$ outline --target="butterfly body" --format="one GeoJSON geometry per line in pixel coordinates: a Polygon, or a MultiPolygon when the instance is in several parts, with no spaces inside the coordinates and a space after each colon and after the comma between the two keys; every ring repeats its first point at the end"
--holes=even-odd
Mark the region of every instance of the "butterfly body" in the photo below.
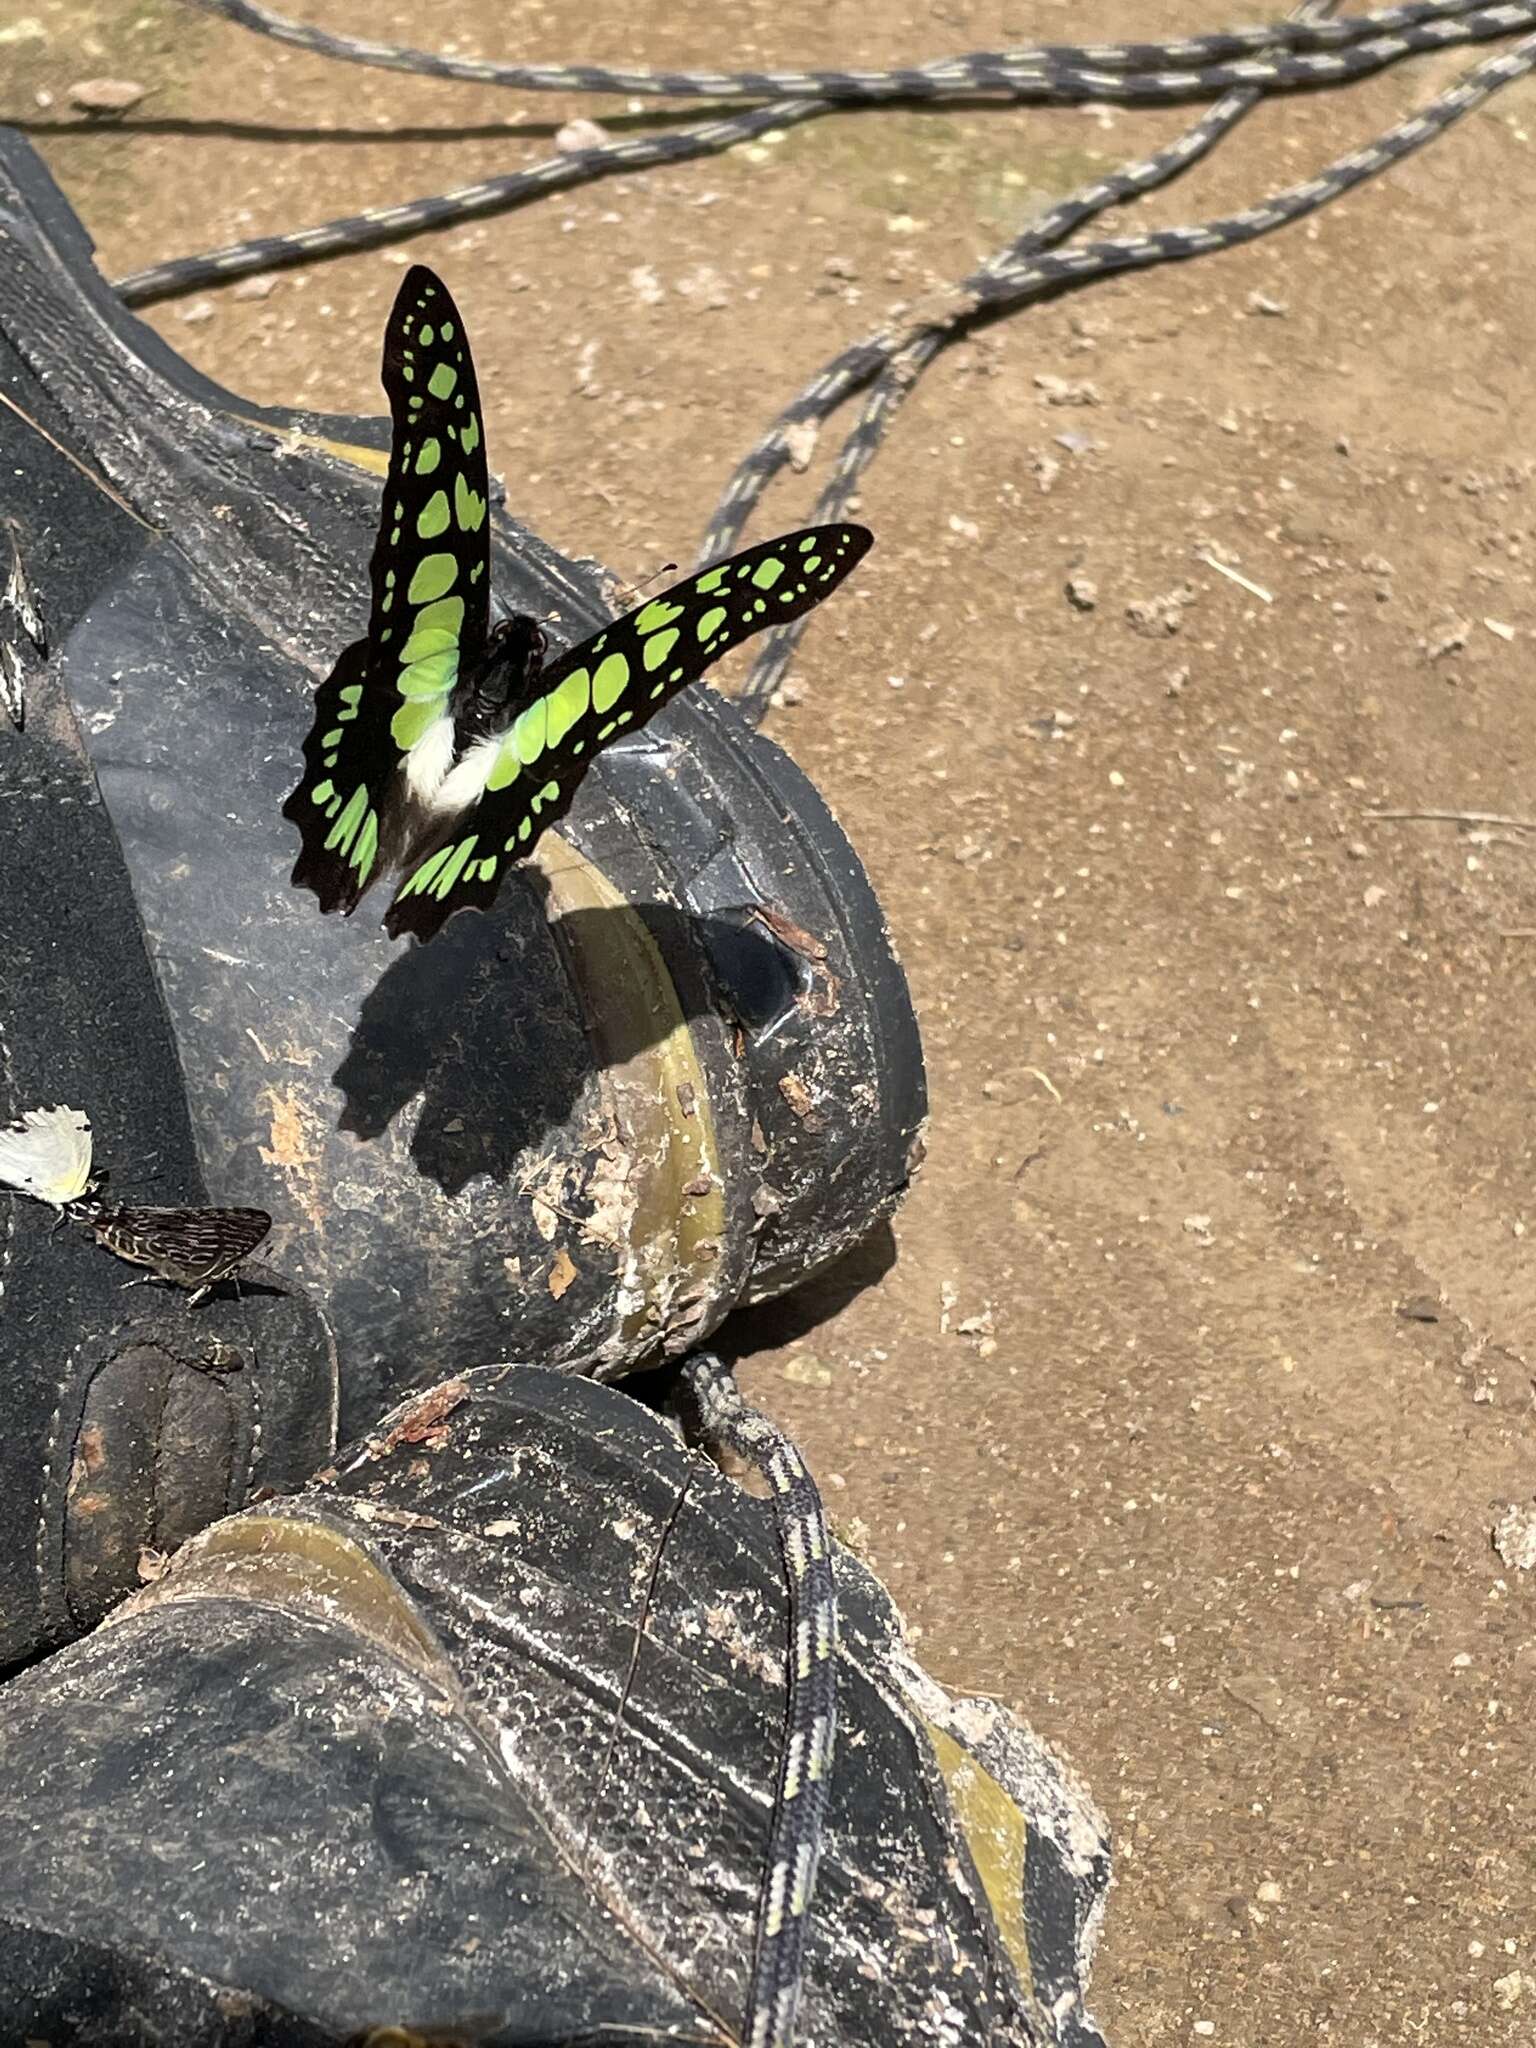
{"type": "Polygon", "coordinates": [[[401,285],[386,333],[382,378],[391,403],[393,435],[382,520],[370,567],[373,598],[367,635],[347,648],[318,692],[302,780],[283,809],[303,837],[292,880],[313,891],[323,910],[350,913],[381,874],[403,873],[385,922],[392,937],[408,931],[426,940],[459,908],[488,908],[508,870],[569,807],[592,759],[617,733],[638,729],[731,647],[761,629],[797,617],[830,593],[864,555],[872,536],[856,525],[812,528],[758,545],[663,592],[574,648],[552,655],[541,622],[520,612],[491,626],[487,471],[474,368],[458,311],[441,280],[417,265],[401,285]]]}

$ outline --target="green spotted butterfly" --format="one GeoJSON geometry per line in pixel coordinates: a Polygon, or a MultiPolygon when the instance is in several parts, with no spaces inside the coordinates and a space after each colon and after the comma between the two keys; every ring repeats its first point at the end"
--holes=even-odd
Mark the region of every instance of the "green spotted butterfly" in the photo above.
{"type": "Polygon", "coordinates": [[[291,879],[314,892],[323,911],[350,912],[381,873],[405,871],[384,921],[390,934],[429,939],[458,908],[488,908],[506,872],[567,809],[592,758],[617,733],[636,730],[742,639],[812,609],[849,574],[872,542],[868,530],[851,524],[811,528],[753,547],[669,589],[575,647],[550,659],[539,622],[519,613],[490,626],[488,481],[476,379],[463,323],[447,288],[427,267],[415,266],[402,283],[386,331],[382,376],[392,410],[393,440],[380,527],[371,562],[372,604],[367,635],[347,647],[318,693],[301,782],[283,808],[304,839],[291,879]]]}

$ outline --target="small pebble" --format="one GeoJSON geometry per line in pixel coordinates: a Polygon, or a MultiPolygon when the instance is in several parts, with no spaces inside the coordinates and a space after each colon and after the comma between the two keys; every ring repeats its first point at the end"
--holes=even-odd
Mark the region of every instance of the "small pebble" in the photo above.
{"type": "Polygon", "coordinates": [[[1501,1561],[1509,1568],[1519,1570],[1536,1569],[1536,1507],[1515,1504],[1508,1507],[1498,1520],[1492,1533],[1493,1546],[1501,1561]]]}
{"type": "Polygon", "coordinates": [[[79,111],[95,115],[119,115],[130,110],[147,96],[148,88],[134,81],[105,78],[93,78],[74,83],[67,88],[68,102],[79,111]]]}
{"type": "Polygon", "coordinates": [[[577,154],[586,150],[605,146],[613,139],[598,123],[587,118],[579,117],[564,124],[554,136],[554,149],[561,154],[577,154]]]}

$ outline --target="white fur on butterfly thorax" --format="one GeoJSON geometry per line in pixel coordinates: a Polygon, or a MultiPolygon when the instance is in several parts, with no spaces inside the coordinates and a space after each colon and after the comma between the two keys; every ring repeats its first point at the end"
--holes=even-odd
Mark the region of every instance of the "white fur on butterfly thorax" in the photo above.
{"type": "Polygon", "coordinates": [[[498,621],[479,674],[451,691],[444,714],[427,729],[406,755],[402,769],[407,799],[435,825],[464,813],[479,802],[515,721],[511,706],[542,667],[547,645],[541,626],[527,614],[513,614],[498,621]]]}

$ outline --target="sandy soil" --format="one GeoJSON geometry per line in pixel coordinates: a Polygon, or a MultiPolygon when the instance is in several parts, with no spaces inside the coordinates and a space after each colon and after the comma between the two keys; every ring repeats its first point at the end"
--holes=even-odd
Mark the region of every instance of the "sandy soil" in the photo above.
{"type": "MultiPolygon", "coordinates": [[[[879,1284],[752,1362],[748,1388],[799,1435],[844,1522],[903,1600],[937,1676],[1009,1700],[1080,1767],[1114,1818],[1120,1859],[1095,2001],[1118,2045],[1529,2043],[1536,2027],[1532,1588],[1489,1544],[1502,1509],[1532,1499],[1532,1004],[1536,880],[1525,830],[1374,820],[1375,809],[1531,813],[1536,244],[1520,224],[1536,189],[1536,92],[1528,83],[1318,221],[1237,253],[1092,289],[949,351],[907,408],[862,502],[880,543],[838,618],[813,634],[773,731],[826,789],[888,904],[926,1032],[934,1113],[929,1164],[898,1223],[899,1260],[879,1284]],[[1053,405],[1039,377],[1083,383],[1091,404],[1053,405]],[[1267,603],[1198,559],[1205,551],[1264,588],[1267,603]]],[[[403,263],[419,253],[448,275],[474,333],[492,449],[515,511],[554,542],[636,576],[689,551],[734,461],[804,376],[892,306],[958,274],[1050,196],[1176,132],[1179,114],[954,110],[835,116],[750,151],[597,187],[473,227],[157,310],[152,319],[200,368],[260,400],[378,411],[378,336],[403,263]]],[[[0,111],[25,117],[116,274],[154,259],[441,189],[543,157],[561,120],[617,110],[333,67],[153,0],[108,9],[31,0],[0,111]],[[121,126],[86,128],[63,104],[70,82],[106,72],[156,88],[121,126]]],[[[1027,39],[1170,33],[1226,24],[1213,0],[909,0],[602,8],[315,0],[326,24],[492,54],[639,63],[882,62],[1027,39]]],[[[1204,218],[1292,180],[1427,98],[1470,60],[1450,56],[1335,95],[1273,104],[1140,221],[1204,218]]],[[[812,501],[813,475],[780,486],[757,531],[794,524],[812,501]]]]}

